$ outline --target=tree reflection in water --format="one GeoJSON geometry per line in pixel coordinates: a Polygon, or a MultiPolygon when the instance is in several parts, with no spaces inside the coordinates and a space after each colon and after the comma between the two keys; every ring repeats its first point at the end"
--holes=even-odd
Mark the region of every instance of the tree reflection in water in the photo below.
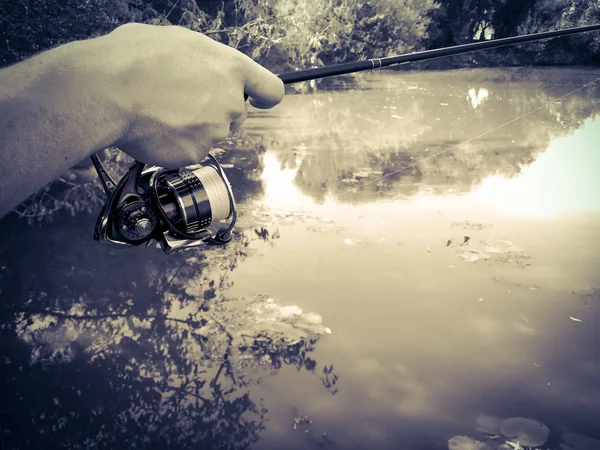
{"type": "Polygon", "coordinates": [[[326,365],[323,371],[311,355],[321,334],[330,333],[316,313],[304,313],[295,306],[285,306],[263,294],[244,298],[227,296],[226,289],[232,284],[228,275],[252,252],[250,242],[259,239],[250,227],[227,247],[185,252],[169,258],[153,247],[119,252],[90,242],[89,232],[92,224],[59,223],[49,236],[46,231],[23,230],[9,218],[1,224],[7,238],[2,253],[0,324],[2,352],[2,431],[7,449],[74,448],[174,448],[242,449],[258,440],[268,413],[262,402],[252,397],[251,387],[264,371],[273,373],[285,365],[315,373],[325,372],[320,382],[334,395],[338,376],[326,365]]]}
{"type": "Polygon", "coordinates": [[[516,68],[512,69],[463,70],[439,72],[386,72],[364,75],[358,90],[343,92],[323,92],[308,96],[292,96],[275,111],[260,113],[260,126],[270,125],[268,133],[273,142],[266,148],[275,154],[283,169],[295,170],[294,183],[304,195],[321,202],[328,196],[340,196],[339,201],[346,203],[364,203],[384,198],[409,197],[419,193],[425,186],[434,193],[467,192],[487,177],[494,175],[513,177],[545,151],[552,140],[570,134],[581,126],[586,119],[600,112],[596,99],[600,93],[600,85],[593,84],[558,101],[556,99],[594,80],[598,75],[591,71],[516,68]],[[472,139],[498,127],[494,132],[472,139]],[[539,108],[535,113],[515,120],[539,108]]]}

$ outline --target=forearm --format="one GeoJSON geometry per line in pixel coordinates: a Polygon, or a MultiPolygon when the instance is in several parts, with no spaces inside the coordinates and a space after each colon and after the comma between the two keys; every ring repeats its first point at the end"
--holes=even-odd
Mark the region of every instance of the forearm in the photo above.
{"type": "Polygon", "coordinates": [[[38,55],[23,62],[0,71],[0,217],[72,166],[95,152],[112,145],[123,127],[119,122],[118,111],[107,92],[106,75],[96,67],[89,50],[92,40],[65,45],[38,55]]]}

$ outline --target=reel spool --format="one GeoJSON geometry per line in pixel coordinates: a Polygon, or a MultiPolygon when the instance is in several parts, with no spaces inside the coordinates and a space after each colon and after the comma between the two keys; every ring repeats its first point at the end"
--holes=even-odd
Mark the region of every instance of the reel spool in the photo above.
{"type": "Polygon", "coordinates": [[[138,246],[144,243],[149,244],[153,238],[159,242],[164,252],[170,254],[178,250],[203,244],[214,245],[224,245],[232,240],[231,232],[237,219],[236,204],[230,184],[219,162],[213,155],[208,154],[209,163],[199,168],[192,170],[183,168],[176,170],[167,170],[155,166],[144,169],[145,165],[138,161],[134,162],[122,179],[116,184],[95,154],[92,159],[108,198],[99,215],[94,230],[94,239],[118,248],[138,246]],[[229,225],[219,229],[213,236],[207,227],[218,220],[231,219],[229,225]],[[115,188],[109,188],[108,183],[112,184],[115,188]]]}

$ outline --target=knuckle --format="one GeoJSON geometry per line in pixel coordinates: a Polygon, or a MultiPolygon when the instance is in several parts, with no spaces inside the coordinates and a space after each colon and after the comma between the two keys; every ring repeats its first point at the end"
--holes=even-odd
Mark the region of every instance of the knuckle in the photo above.
{"type": "Polygon", "coordinates": [[[139,30],[139,29],[144,27],[146,25],[135,22],[130,22],[125,24],[121,25],[113,30],[112,33],[119,32],[128,31],[139,30]]]}

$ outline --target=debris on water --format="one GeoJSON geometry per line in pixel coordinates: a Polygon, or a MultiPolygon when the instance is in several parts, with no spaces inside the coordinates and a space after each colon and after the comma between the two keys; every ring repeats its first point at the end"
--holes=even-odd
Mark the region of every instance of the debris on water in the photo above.
{"type": "Polygon", "coordinates": [[[447,106],[450,104],[446,103],[440,103],[441,106],[447,106]]]}
{"type": "Polygon", "coordinates": [[[364,244],[370,245],[379,243],[380,244],[384,242],[386,238],[380,238],[380,239],[376,241],[368,238],[345,238],[344,240],[344,244],[349,245],[366,245],[364,244]]]}
{"type": "Polygon", "coordinates": [[[451,245],[452,241],[453,240],[448,240],[446,246],[447,247],[451,245]]]}
{"type": "Polygon", "coordinates": [[[401,116],[396,115],[392,115],[391,118],[399,119],[403,119],[403,117],[401,116]]]}
{"type": "Polygon", "coordinates": [[[262,227],[259,229],[261,230],[257,229],[254,230],[256,235],[265,241],[268,240],[269,234],[268,230],[266,228],[262,227]]]}
{"type": "Polygon", "coordinates": [[[451,226],[454,227],[460,227],[464,229],[475,230],[480,230],[491,227],[491,224],[487,224],[478,222],[463,221],[459,221],[457,222],[452,222],[451,226]]]}
{"type": "Polygon", "coordinates": [[[477,251],[471,250],[470,250],[460,255],[463,259],[464,260],[468,262],[474,262],[481,259],[482,260],[487,260],[491,258],[491,255],[485,253],[481,253],[477,251]]]}
{"type": "Polygon", "coordinates": [[[355,170],[352,174],[355,178],[366,178],[370,176],[373,172],[373,169],[369,167],[365,167],[367,168],[359,168],[355,170]]]}
{"type": "Polygon", "coordinates": [[[470,237],[468,236],[464,236],[464,240],[463,244],[466,244],[470,239],[470,237]]]}
{"type": "Polygon", "coordinates": [[[481,241],[482,246],[480,248],[470,249],[461,246],[457,248],[457,256],[462,257],[464,261],[472,262],[480,260],[490,260],[498,262],[507,262],[519,266],[524,267],[524,260],[531,258],[520,250],[521,249],[509,241],[499,240],[491,242],[481,241]]]}
{"type": "Polygon", "coordinates": [[[542,367],[538,364],[536,363],[535,363],[533,363],[534,366],[540,368],[542,367]]]}
{"type": "Polygon", "coordinates": [[[570,319],[576,322],[581,322],[583,321],[579,319],[572,316],[569,316],[570,319]]]}
{"type": "Polygon", "coordinates": [[[455,436],[448,440],[448,450],[489,450],[489,447],[485,443],[472,438],[467,436],[455,436]]]}
{"type": "Polygon", "coordinates": [[[478,300],[479,302],[483,302],[485,300],[483,298],[479,298],[478,300]]]}
{"type": "Polygon", "coordinates": [[[431,252],[429,248],[427,247],[426,249],[427,253],[431,254],[431,252]]]}
{"type": "Polygon", "coordinates": [[[534,285],[528,288],[531,290],[536,290],[540,289],[540,287],[536,285],[534,285]]]}
{"type": "MultiPolygon", "coordinates": [[[[309,417],[301,413],[300,413],[298,417],[295,417],[292,425],[294,430],[298,428],[298,426],[312,424],[312,420],[309,419],[309,417]]],[[[307,431],[309,430],[304,430],[307,431]]]]}

